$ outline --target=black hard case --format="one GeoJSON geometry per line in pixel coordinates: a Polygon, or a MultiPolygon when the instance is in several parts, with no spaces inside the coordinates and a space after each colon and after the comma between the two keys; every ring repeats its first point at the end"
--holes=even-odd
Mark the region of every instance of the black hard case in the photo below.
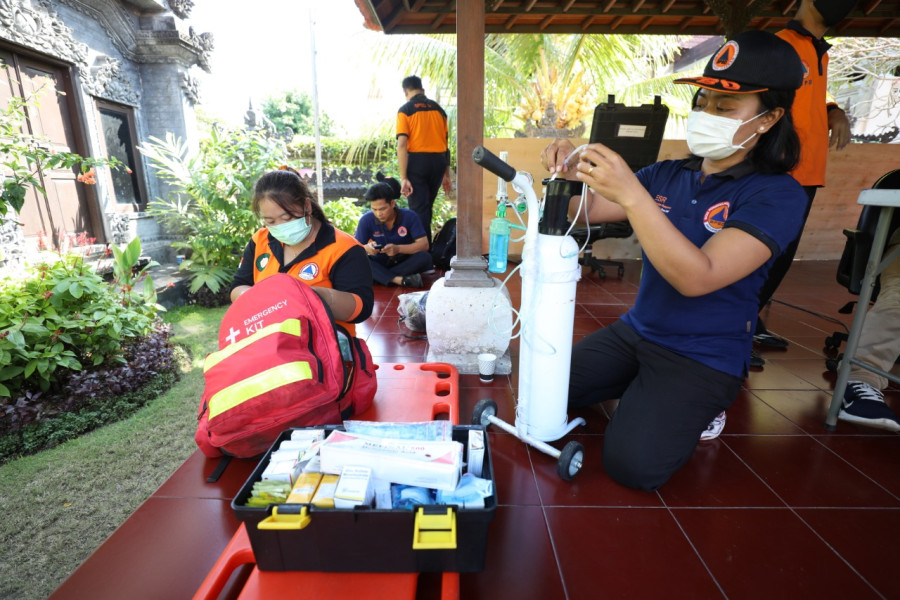
{"type": "MultiPolygon", "coordinates": [[[[290,439],[292,430],[286,430],[278,437],[232,502],[232,507],[238,519],[244,521],[259,570],[267,571],[386,572],[477,572],[484,569],[488,526],[493,518],[497,503],[496,488],[483,509],[461,509],[440,505],[424,507],[427,513],[445,513],[448,507],[456,512],[456,549],[414,550],[412,546],[416,516],[413,511],[397,509],[381,510],[365,507],[351,509],[325,509],[309,505],[310,523],[302,529],[294,531],[259,530],[256,526],[272,513],[272,507],[278,506],[281,513],[292,509],[296,511],[306,505],[270,505],[266,508],[244,506],[255,482],[260,480],[271,453],[283,440],[290,439]]],[[[465,461],[469,429],[484,429],[479,426],[453,426],[453,439],[463,444],[465,461]]],[[[493,481],[493,471],[488,436],[485,431],[485,447],[482,477],[493,481]]],[[[326,426],[327,433],[337,427],[326,426]]]]}

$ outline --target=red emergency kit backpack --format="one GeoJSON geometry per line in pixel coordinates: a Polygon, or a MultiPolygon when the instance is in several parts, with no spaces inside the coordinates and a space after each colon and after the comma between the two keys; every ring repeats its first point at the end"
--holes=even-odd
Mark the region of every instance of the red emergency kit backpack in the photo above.
{"type": "Polygon", "coordinates": [[[307,284],[287,274],[276,274],[257,283],[235,301],[225,314],[219,332],[219,350],[208,355],[204,364],[205,387],[201,403],[195,440],[204,454],[210,457],[227,455],[245,458],[264,453],[279,434],[287,428],[341,423],[343,419],[363,412],[371,405],[377,386],[374,364],[365,342],[348,334],[345,328],[335,322],[327,306],[307,284]]]}

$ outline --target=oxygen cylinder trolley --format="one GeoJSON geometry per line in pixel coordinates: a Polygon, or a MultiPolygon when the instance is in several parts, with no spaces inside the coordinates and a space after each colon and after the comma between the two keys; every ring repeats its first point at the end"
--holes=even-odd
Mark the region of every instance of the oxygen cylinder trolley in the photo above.
{"type": "MultiPolygon", "coordinates": [[[[541,451],[557,459],[557,472],[562,479],[571,480],[582,467],[584,448],[580,442],[570,441],[560,451],[544,442],[558,440],[586,420],[579,418],[567,423],[568,388],[571,358],[576,286],[581,270],[578,260],[579,246],[568,234],[567,209],[570,197],[580,192],[581,183],[554,179],[548,183],[542,217],[530,174],[516,170],[481,145],[473,151],[473,161],[513,186],[526,199],[528,216],[520,267],[522,280],[520,309],[521,343],[519,361],[519,396],[517,400],[515,426],[497,418],[497,405],[492,399],[481,399],[474,408],[472,424],[487,426],[493,424],[541,451]]],[[[501,214],[502,205],[491,225],[491,272],[503,272],[506,268],[506,254],[510,227],[522,228],[506,221],[501,214]]]]}

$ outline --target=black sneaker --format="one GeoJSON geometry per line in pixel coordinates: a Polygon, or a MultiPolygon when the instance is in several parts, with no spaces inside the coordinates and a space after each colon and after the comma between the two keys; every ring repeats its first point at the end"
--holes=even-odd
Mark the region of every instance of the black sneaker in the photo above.
{"type": "Polygon", "coordinates": [[[401,285],[404,287],[419,288],[424,288],[424,283],[421,274],[416,273],[411,275],[403,276],[401,285]]]}
{"type": "Polygon", "coordinates": [[[760,368],[764,367],[766,361],[762,357],[761,355],[754,350],[751,349],[750,362],[750,367],[756,367],[760,368]]]}
{"type": "Polygon", "coordinates": [[[754,334],[754,342],[762,346],[772,348],[784,348],[788,346],[789,342],[783,338],[774,335],[768,332],[754,334]]]}
{"type": "Polygon", "coordinates": [[[883,429],[895,432],[900,432],[900,420],[886,404],[882,392],[862,381],[849,381],[845,390],[842,408],[838,416],[839,419],[862,425],[883,429]]]}

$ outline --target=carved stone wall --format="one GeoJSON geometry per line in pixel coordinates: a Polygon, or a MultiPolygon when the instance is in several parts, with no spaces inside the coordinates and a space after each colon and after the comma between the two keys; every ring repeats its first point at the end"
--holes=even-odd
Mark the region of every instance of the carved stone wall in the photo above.
{"type": "MultiPolygon", "coordinates": [[[[72,66],[75,93],[82,96],[74,105],[85,109],[79,120],[83,124],[88,154],[101,157],[103,147],[100,123],[95,110],[95,99],[133,107],[139,143],[149,135],[164,136],[169,130],[182,140],[194,141],[196,134],[193,108],[200,100],[198,81],[191,72],[195,68],[209,70],[209,59],[214,47],[212,34],[195,31],[187,21],[195,0],[0,0],[0,46],[16,52],[21,47],[72,66]]],[[[128,225],[134,218],[122,217],[109,192],[99,182],[96,188],[99,213],[104,215],[104,229],[114,243],[124,243],[142,232],[161,240],[166,234],[143,218],[140,232],[128,225]]],[[[23,241],[13,226],[0,223],[0,261],[22,254],[12,250],[23,241]]],[[[164,191],[165,187],[155,176],[152,169],[144,168],[145,184],[150,199],[164,191]]]]}
{"type": "MultiPolygon", "coordinates": [[[[5,219],[0,219],[0,269],[9,266],[17,265],[21,263],[25,253],[25,241],[22,229],[14,218],[9,218],[5,219]]],[[[8,218],[14,215],[7,215],[8,218]]]]}
{"type": "MultiPolygon", "coordinates": [[[[323,197],[327,199],[337,199],[348,197],[360,200],[364,198],[366,190],[376,181],[376,172],[370,168],[364,169],[357,168],[351,169],[323,169],[323,197]]],[[[301,176],[310,188],[318,189],[318,177],[314,171],[308,174],[303,172],[301,176]]]]}

